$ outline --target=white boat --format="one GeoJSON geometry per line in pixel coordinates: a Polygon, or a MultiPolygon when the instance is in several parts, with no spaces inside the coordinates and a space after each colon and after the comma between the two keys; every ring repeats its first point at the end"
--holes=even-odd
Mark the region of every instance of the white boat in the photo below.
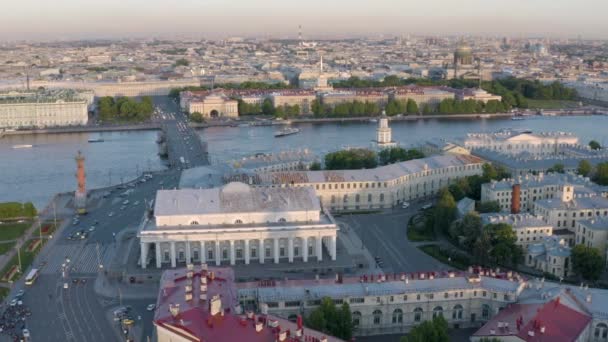
{"type": "Polygon", "coordinates": [[[376,119],[372,118],[368,120],[370,121],[369,122],[373,123],[377,123],[379,121],[376,119]]]}
{"type": "Polygon", "coordinates": [[[523,117],[519,116],[515,116],[510,119],[513,121],[519,121],[526,120],[523,117]]]}
{"type": "Polygon", "coordinates": [[[104,139],[99,138],[97,139],[88,139],[89,144],[90,143],[93,143],[104,142],[104,139]]]}
{"type": "Polygon", "coordinates": [[[22,144],[20,145],[15,145],[11,147],[15,149],[27,148],[31,148],[34,146],[30,144],[22,144]]]}
{"type": "Polygon", "coordinates": [[[288,127],[275,132],[274,136],[277,137],[281,137],[299,133],[301,131],[297,128],[290,128],[288,127]]]}

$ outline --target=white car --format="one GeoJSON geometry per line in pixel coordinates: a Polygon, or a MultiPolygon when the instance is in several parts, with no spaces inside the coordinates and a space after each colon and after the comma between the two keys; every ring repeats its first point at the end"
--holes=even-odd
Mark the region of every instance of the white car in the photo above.
{"type": "Polygon", "coordinates": [[[111,217],[115,214],[112,212],[111,212],[107,215],[110,217],[111,217]]]}
{"type": "Polygon", "coordinates": [[[148,310],[146,311],[151,311],[155,310],[156,306],[155,304],[149,304],[146,309],[148,310]]]}
{"type": "Polygon", "coordinates": [[[28,329],[23,329],[22,332],[23,337],[26,338],[30,338],[30,333],[28,329]]]}
{"type": "Polygon", "coordinates": [[[67,282],[63,284],[63,288],[66,289],[70,288],[69,287],[68,283],[67,282]]]}
{"type": "Polygon", "coordinates": [[[407,202],[403,202],[402,204],[402,208],[405,209],[409,208],[410,204],[407,202]]]}

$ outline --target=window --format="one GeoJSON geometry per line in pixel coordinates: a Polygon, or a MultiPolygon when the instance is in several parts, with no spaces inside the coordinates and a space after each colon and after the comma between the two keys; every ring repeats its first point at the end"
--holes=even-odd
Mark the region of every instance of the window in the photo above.
{"type": "Polygon", "coordinates": [[[393,313],[392,319],[392,323],[395,324],[403,323],[403,311],[400,309],[395,309],[393,313]]]}
{"type": "Polygon", "coordinates": [[[370,194],[368,194],[368,202],[372,202],[372,195],[370,194]]]}
{"type": "Polygon", "coordinates": [[[417,307],[419,308],[414,309],[414,321],[416,322],[420,322],[422,318],[423,310],[424,309],[417,307]]]}
{"type": "Polygon", "coordinates": [[[252,248],[251,251],[251,257],[253,258],[257,258],[257,250],[256,248],[252,248]]]}
{"type": "Polygon", "coordinates": [[[300,305],[300,301],[286,301],[284,304],[285,307],[299,307],[300,305]]]}
{"type": "Polygon", "coordinates": [[[364,298],[350,298],[349,301],[349,303],[353,304],[354,303],[364,303],[364,298]]]}
{"type": "Polygon", "coordinates": [[[462,319],[463,315],[463,308],[461,305],[457,305],[455,306],[454,306],[452,314],[452,319],[456,320],[457,318],[458,320],[462,319]]]}
{"type": "Polygon", "coordinates": [[[208,254],[207,259],[212,260],[214,259],[214,255],[212,250],[210,250],[212,249],[208,250],[208,254]]]}
{"type": "Polygon", "coordinates": [[[244,222],[240,219],[236,219],[238,220],[235,220],[235,224],[241,224],[244,222]]]}
{"type": "Polygon", "coordinates": [[[486,320],[490,318],[490,309],[489,305],[485,304],[483,304],[482,307],[482,318],[486,320]]]}
{"type": "Polygon", "coordinates": [[[379,325],[381,324],[382,316],[382,312],[379,310],[375,310],[373,313],[373,324],[375,325],[379,325]]]}
{"type": "Polygon", "coordinates": [[[354,327],[356,327],[360,325],[361,317],[361,313],[358,311],[356,311],[352,313],[352,323],[354,327]]]}
{"type": "Polygon", "coordinates": [[[191,220],[190,225],[198,225],[199,224],[198,221],[192,221],[191,220]]]}
{"type": "Polygon", "coordinates": [[[279,218],[278,222],[281,223],[285,223],[286,221],[286,219],[284,218],[279,218]]]}
{"type": "Polygon", "coordinates": [[[443,308],[440,306],[438,306],[433,309],[433,318],[439,317],[443,317],[443,308]]]}
{"type": "Polygon", "coordinates": [[[608,336],[608,325],[607,325],[603,323],[600,323],[596,325],[594,332],[594,336],[596,340],[599,340],[600,338],[604,340],[606,340],[608,336]]]}

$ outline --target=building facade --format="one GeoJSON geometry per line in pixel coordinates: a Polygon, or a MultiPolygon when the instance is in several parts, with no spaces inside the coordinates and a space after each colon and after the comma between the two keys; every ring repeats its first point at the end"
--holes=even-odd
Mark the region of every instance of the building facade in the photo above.
{"type": "Polygon", "coordinates": [[[39,128],[59,126],[71,126],[86,125],[88,121],[88,110],[92,102],[92,97],[90,92],[81,93],[71,90],[52,90],[54,91],[34,92],[11,92],[0,94],[0,128],[39,128]]]}
{"type": "Polygon", "coordinates": [[[603,257],[606,258],[607,254],[608,240],[608,217],[603,216],[590,219],[578,220],[575,235],[576,244],[581,244],[589,247],[598,249],[603,257]]]}
{"type": "Polygon", "coordinates": [[[232,182],[220,188],[204,189],[163,190],[157,192],[153,217],[146,217],[143,221],[138,234],[141,245],[141,265],[144,269],[151,259],[155,259],[156,267],[160,268],[164,263],[176,268],[177,263],[190,263],[194,261],[219,265],[226,263],[230,264],[255,262],[266,263],[292,262],[296,259],[305,262],[322,260],[324,247],[332,260],[336,260],[336,241],[338,228],[330,214],[323,211],[313,189],[307,188],[253,188],[243,183],[232,182]]]}
{"type": "Polygon", "coordinates": [[[438,316],[444,316],[451,328],[479,327],[508,305],[517,301],[519,295],[525,286],[525,282],[516,275],[511,274],[499,279],[494,271],[482,271],[484,275],[449,272],[438,272],[407,274],[369,275],[360,277],[313,280],[293,280],[237,284],[240,303],[244,308],[263,307],[271,314],[293,320],[299,314],[307,315],[320,304],[322,299],[328,297],[336,304],[349,303],[356,335],[361,336],[394,333],[405,333],[415,326],[438,316]]]}
{"type": "Polygon", "coordinates": [[[558,132],[534,133],[528,131],[522,132],[506,130],[501,132],[491,133],[468,133],[463,142],[463,146],[473,151],[479,149],[484,149],[512,155],[523,153],[539,156],[546,155],[555,155],[560,154],[562,149],[579,145],[579,138],[570,133],[558,132]]]}
{"type": "Polygon", "coordinates": [[[495,224],[504,223],[510,225],[517,236],[517,244],[521,246],[525,249],[528,245],[538,243],[544,240],[545,237],[553,236],[553,227],[545,222],[542,218],[529,214],[523,213],[525,214],[482,214],[481,216],[484,224],[495,224]]]}
{"type": "Polygon", "coordinates": [[[324,208],[334,211],[349,211],[390,208],[404,201],[429,198],[437,194],[440,189],[449,185],[463,177],[482,174],[483,161],[477,157],[464,155],[442,155],[407,161],[379,167],[373,169],[276,172],[260,174],[260,185],[272,187],[308,187],[314,189],[324,208]]]}
{"type": "Polygon", "coordinates": [[[525,250],[526,254],[525,259],[525,264],[542,272],[550,274],[556,277],[563,278],[567,277],[572,274],[571,250],[566,241],[556,236],[546,236],[541,239],[541,241],[530,244],[527,245],[525,250]]]}
{"type": "Polygon", "coordinates": [[[192,101],[187,103],[186,111],[190,114],[195,113],[200,113],[205,118],[232,117],[238,117],[238,101],[227,98],[224,94],[217,93],[205,96],[198,101],[192,101]]]}

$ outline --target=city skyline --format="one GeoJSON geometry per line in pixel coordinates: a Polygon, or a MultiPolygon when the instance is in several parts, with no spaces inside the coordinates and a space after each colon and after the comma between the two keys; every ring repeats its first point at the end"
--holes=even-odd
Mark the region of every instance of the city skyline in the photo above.
{"type": "Polygon", "coordinates": [[[443,0],[430,0],[425,2],[381,0],[372,3],[362,0],[348,1],[336,0],[328,3],[316,0],[308,1],[305,6],[291,1],[264,0],[256,1],[233,0],[229,3],[215,0],[200,1],[186,0],[170,5],[157,0],[147,1],[90,1],[85,12],[76,0],[61,0],[50,3],[41,3],[31,0],[10,3],[0,16],[0,40],[52,40],[108,38],[172,37],[183,35],[208,38],[221,38],[229,36],[296,38],[298,34],[298,25],[302,25],[304,38],[318,38],[405,34],[454,35],[471,35],[525,37],[533,36],[596,39],[608,39],[608,23],[602,20],[602,14],[608,10],[608,3],[589,0],[575,2],[560,0],[556,1],[538,0],[495,1],[469,0],[456,3],[443,0]]]}

